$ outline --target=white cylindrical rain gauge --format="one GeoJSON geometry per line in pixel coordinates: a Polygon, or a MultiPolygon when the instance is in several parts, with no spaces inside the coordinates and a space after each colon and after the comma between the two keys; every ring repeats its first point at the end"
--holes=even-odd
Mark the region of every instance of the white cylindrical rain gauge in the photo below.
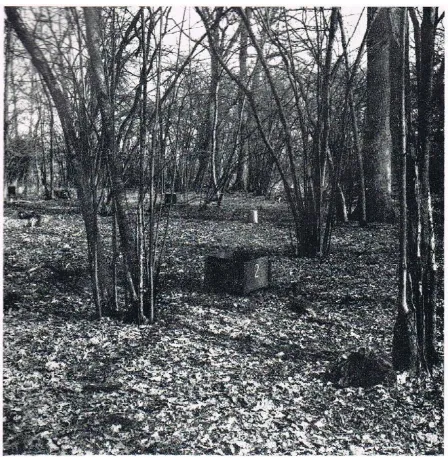
{"type": "Polygon", "coordinates": [[[252,210],[250,214],[250,223],[254,223],[257,224],[258,222],[258,210],[252,210]]]}

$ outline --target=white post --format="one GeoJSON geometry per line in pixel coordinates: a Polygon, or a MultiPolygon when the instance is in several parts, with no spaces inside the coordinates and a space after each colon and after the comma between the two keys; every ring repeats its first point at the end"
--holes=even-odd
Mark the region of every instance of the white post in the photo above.
{"type": "Polygon", "coordinates": [[[257,224],[258,222],[258,210],[252,210],[250,214],[250,223],[254,223],[257,224]]]}

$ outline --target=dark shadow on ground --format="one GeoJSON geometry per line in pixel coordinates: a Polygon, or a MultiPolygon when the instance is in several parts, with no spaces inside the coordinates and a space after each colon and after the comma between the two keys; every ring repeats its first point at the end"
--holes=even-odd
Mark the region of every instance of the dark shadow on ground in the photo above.
{"type": "Polygon", "coordinates": [[[47,201],[43,200],[24,200],[22,201],[16,201],[4,204],[4,214],[14,216],[14,212],[23,211],[33,211],[39,214],[44,215],[76,215],[80,214],[80,210],[76,200],[62,201],[57,201],[51,200],[47,201]]]}

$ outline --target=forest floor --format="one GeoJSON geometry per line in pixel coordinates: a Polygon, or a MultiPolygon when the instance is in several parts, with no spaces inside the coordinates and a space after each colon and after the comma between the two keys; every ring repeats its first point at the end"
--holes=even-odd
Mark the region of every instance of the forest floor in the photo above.
{"type": "MultiPolygon", "coordinates": [[[[85,233],[81,217],[73,202],[22,201],[4,206],[4,290],[16,299],[5,308],[3,319],[3,399],[4,405],[3,454],[332,454],[443,454],[443,368],[437,368],[431,377],[421,378],[400,376],[393,386],[378,385],[372,388],[339,388],[323,379],[327,366],[343,352],[363,346],[375,347],[390,354],[397,292],[398,233],[393,225],[373,225],[363,229],[352,223],[335,227],[331,253],[326,259],[295,258],[290,255],[289,215],[285,204],[240,195],[225,197],[222,208],[211,206],[203,211],[196,205],[173,205],[155,325],[139,326],[109,319],[95,320],[87,272],[85,233]],[[205,256],[217,249],[239,247],[261,250],[272,259],[272,285],[245,296],[209,292],[203,284],[205,256]],[[291,281],[296,281],[327,323],[319,324],[290,311],[288,296],[291,281]],[[43,227],[27,227],[17,216],[18,209],[33,209],[48,216],[43,227]],[[258,207],[260,224],[247,224],[248,212],[258,207]]],[[[443,307],[443,219],[440,210],[437,219],[439,278],[440,282],[438,306],[443,307]]],[[[110,230],[110,218],[101,219],[105,230],[110,230]]],[[[442,331],[438,347],[443,354],[442,331]]]]}

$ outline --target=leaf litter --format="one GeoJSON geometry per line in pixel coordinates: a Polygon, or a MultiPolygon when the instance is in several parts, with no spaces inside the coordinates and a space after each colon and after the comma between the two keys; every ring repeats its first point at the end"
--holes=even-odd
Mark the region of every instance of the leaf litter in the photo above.
{"type": "MultiPolygon", "coordinates": [[[[24,202],[22,207],[40,205],[50,220],[43,228],[24,227],[17,223],[15,207],[5,207],[4,242],[4,291],[13,294],[14,302],[4,313],[4,358],[3,362],[4,428],[4,454],[323,454],[443,454],[443,372],[439,367],[431,378],[418,379],[401,374],[393,386],[377,385],[371,388],[339,388],[323,379],[328,365],[347,349],[371,345],[390,353],[395,312],[398,231],[390,225],[375,225],[363,230],[352,223],[335,227],[332,254],[324,260],[290,257],[290,240],[286,206],[239,195],[226,198],[222,208],[173,207],[156,324],[139,327],[107,319],[96,322],[86,273],[85,240],[81,217],[74,208],[44,207],[50,203],[24,202]],[[269,254],[273,264],[272,287],[243,296],[209,292],[203,284],[204,257],[217,249],[232,249],[243,247],[269,254]],[[313,323],[289,310],[288,288],[292,280],[300,283],[304,294],[328,320],[328,324],[313,323]],[[249,209],[259,207],[260,225],[247,224],[249,209]]],[[[110,221],[103,219],[103,230],[110,230],[110,221]]]]}

